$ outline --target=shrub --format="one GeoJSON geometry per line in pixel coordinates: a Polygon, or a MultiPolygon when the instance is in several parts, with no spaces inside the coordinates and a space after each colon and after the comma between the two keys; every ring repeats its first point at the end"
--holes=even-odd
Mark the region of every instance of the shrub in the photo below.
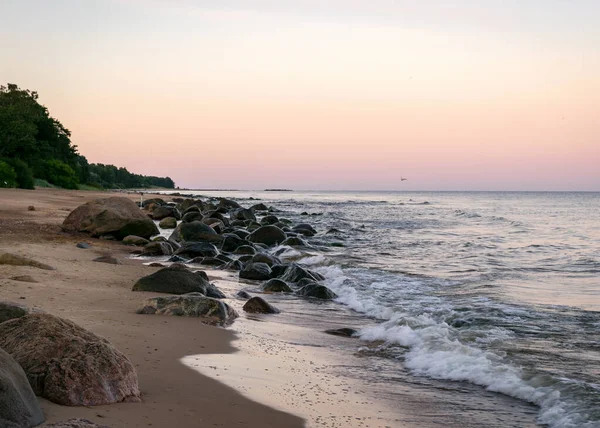
{"type": "Polygon", "coordinates": [[[13,168],[7,163],[3,161],[0,161],[0,187],[7,188],[12,187],[16,187],[17,183],[17,176],[13,168]]]}
{"type": "Polygon", "coordinates": [[[3,160],[12,167],[16,174],[16,183],[19,188],[26,189],[34,189],[34,180],[33,173],[31,169],[26,163],[19,159],[5,159],[3,160]]]}
{"type": "Polygon", "coordinates": [[[70,166],[65,163],[55,159],[44,161],[43,169],[44,169],[44,178],[46,179],[51,183],[57,186],[68,189],[78,189],[78,185],[77,174],[70,166]]]}

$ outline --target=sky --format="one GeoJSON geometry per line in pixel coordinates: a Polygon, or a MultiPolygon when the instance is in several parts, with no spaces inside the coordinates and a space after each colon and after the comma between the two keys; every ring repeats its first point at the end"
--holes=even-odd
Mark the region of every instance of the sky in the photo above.
{"type": "Polygon", "coordinates": [[[581,0],[161,0],[0,0],[0,84],[13,83],[39,92],[41,101],[72,133],[72,141],[90,162],[115,164],[146,175],[170,176],[181,188],[341,190],[600,190],[600,0],[581,0]]]}

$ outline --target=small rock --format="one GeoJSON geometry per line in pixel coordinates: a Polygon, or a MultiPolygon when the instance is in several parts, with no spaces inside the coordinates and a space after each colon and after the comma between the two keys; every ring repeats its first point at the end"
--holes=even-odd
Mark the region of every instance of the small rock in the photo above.
{"type": "Polygon", "coordinates": [[[34,267],[45,270],[54,270],[56,269],[50,266],[27,258],[18,255],[7,253],[3,253],[5,254],[0,255],[0,265],[26,266],[34,267]]]}
{"type": "Polygon", "coordinates": [[[250,294],[243,290],[240,290],[236,295],[237,297],[245,299],[248,299],[252,297],[250,294]]]}
{"type": "Polygon", "coordinates": [[[36,211],[36,210],[35,206],[28,206],[28,211],[36,211]]]}
{"type": "Polygon", "coordinates": [[[286,282],[278,279],[270,279],[270,280],[266,282],[263,286],[263,290],[267,292],[292,292],[292,290],[286,282]]]}
{"type": "Polygon", "coordinates": [[[242,271],[240,271],[239,277],[243,279],[258,280],[266,280],[270,279],[271,275],[271,269],[267,264],[263,263],[251,263],[246,265],[242,271]]]}
{"type": "Polygon", "coordinates": [[[87,249],[91,248],[91,245],[87,243],[83,242],[81,242],[77,244],[76,247],[82,249],[87,249]]]}
{"type": "Polygon", "coordinates": [[[281,312],[277,309],[260,297],[256,296],[247,301],[245,305],[243,306],[243,310],[249,313],[277,314],[281,312]]]}
{"type": "Polygon", "coordinates": [[[122,264],[119,260],[111,256],[107,255],[106,255],[104,256],[103,256],[93,259],[94,262],[107,263],[107,264],[120,265],[122,264]]]}
{"type": "Polygon", "coordinates": [[[132,235],[127,235],[122,241],[123,244],[133,246],[138,246],[142,247],[146,245],[150,242],[149,240],[138,236],[132,235]]]}
{"type": "Polygon", "coordinates": [[[167,217],[163,219],[159,222],[159,227],[165,229],[173,229],[177,227],[177,219],[173,217],[167,217]]]}
{"type": "Polygon", "coordinates": [[[75,418],[63,422],[59,422],[51,424],[44,426],[47,428],[111,428],[104,425],[99,425],[92,422],[86,419],[79,418],[75,418]]]}
{"type": "Polygon", "coordinates": [[[332,335],[347,337],[354,337],[358,332],[357,330],[350,328],[342,328],[338,329],[334,329],[326,330],[325,333],[332,335]]]}

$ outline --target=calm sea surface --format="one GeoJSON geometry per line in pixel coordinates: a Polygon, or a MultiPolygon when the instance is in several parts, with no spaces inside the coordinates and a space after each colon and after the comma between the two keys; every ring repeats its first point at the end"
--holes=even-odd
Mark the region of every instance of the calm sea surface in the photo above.
{"type": "MultiPolygon", "coordinates": [[[[553,427],[600,427],[600,193],[458,192],[243,192],[197,192],[205,196],[233,197],[246,207],[256,203],[251,197],[281,210],[278,216],[312,224],[320,233],[308,240],[311,246],[303,249],[279,247],[273,251],[285,260],[306,263],[326,277],[325,284],[338,293],[339,320],[352,320],[361,333],[355,351],[369,359],[364,372],[355,376],[387,381],[387,385],[413,384],[422,390],[430,389],[437,400],[452,402],[460,395],[463,407],[490,393],[530,404],[536,423],[553,427]]],[[[499,400],[488,413],[473,409],[472,426],[524,426],[528,410],[510,410],[511,402],[499,400]],[[489,420],[489,414],[506,412],[506,419],[489,420]]],[[[309,325],[311,320],[298,315],[296,321],[309,325]]]]}

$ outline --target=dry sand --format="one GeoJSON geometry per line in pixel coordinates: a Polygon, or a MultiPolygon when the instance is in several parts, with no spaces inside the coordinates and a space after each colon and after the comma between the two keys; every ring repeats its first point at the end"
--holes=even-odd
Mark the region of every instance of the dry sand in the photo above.
{"type": "MultiPolygon", "coordinates": [[[[135,293],[130,290],[137,279],[156,270],[129,258],[130,248],[119,243],[96,240],[80,235],[69,235],[62,233],[59,226],[70,211],[86,201],[112,195],[105,192],[42,190],[31,191],[0,189],[0,253],[10,252],[29,257],[57,268],[51,271],[27,267],[0,266],[0,299],[17,301],[69,319],[97,334],[105,337],[129,357],[136,366],[143,398],[143,403],[90,407],[65,407],[41,400],[48,423],[75,417],[84,417],[113,428],[130,427],[201,427],[214,426],[233,427],[304,427],[302,419],[254,402],[232,389],[183,365],[179,360],[186,356],[202,354],[227,354],[236,350],[230,345],[236,335],[230,330],[203,325],[196,319],[186,318],[136,315],[135,311],[141,301],[152,293],[135,293]],[[91,261],[103,254],[110,254],[122,261],[123,265],[111,265],[91,261]],[[25,282],[10,278],[30,275],[37,282],[25,282]],[[77,242],[90,242],[93,248],[81,249],[76,247],[77,242]],[[28,211],[28,206],[34,206],[36,211],[28,211]]],[[[220,357],[213,355],[210,360],[217,364],[220,357]]]]}

